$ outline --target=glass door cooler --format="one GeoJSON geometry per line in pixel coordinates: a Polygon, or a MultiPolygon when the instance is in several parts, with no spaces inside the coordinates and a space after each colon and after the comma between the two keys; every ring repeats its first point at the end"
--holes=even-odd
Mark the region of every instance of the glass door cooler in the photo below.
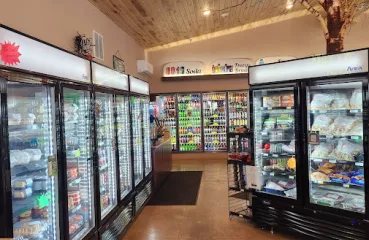
{"type": "Polygon", "coordinates": [[[179,151],[183,152],[187,152],[202,151],[202,135],[201,112],[201,93],[195,93],[191,94],[177,94],[178,114],[178,123],[179,147],[179,151]]]}
{"type": "Polygon", "coordinates": [[[136,96],[131,96],[131,103],[132,125],[133,152],[134,168],[134,180],[135,186],[139,184],[143,179],[144,175],[143,170],[143,128],[142,121],[141,98],[136,96]]]}
{"type": "Polygon", "coordinates": [[[124,199],[130,192],[132,189],[132,177],[131,154],[131,137],[130,128],[129,105],[129,97],[126,95],[116,95],[115,99],[117,112],[117,133],[118,151],[119,167],[120,189],[120,200],[124,199]]]}
{"type": "Polygon", "coordinates": [[[296,140],[295,127],[296,121],[295,117],[294,100],[295,96],[294,91],[294,87],[288,87],[284,88],[277,88],[269,90],[253,90],[253,104],[254,136],[254,156],[255,166],[257,166],[262,176],[262,187],[260,191],[265,194],[278,196],[293,199],[297,199],[296,168],[296,163],[298,160],[298,156],[296,153],[296,140]]]}
{"type": "Polygon", "coordinates": [[[141,104],[143,120],[143,140],[144,154],[145,172],[145,176],[147,176],[152,171],[151,152],[151,145],[150,124],[150,114],[149,110],[150,104],[150,100],[148,96],[145,96],[141,97],[141,104]]]}
{"type": "Polygon", "coordinates": [[[203,93],[203,113],[204,143],[204,147],[205,151],[227,151],[227,108],[226,93],[203,93]]]}
{"type": "Polygon", "coordinates": [[[98,165],[99,173],[99,179],[100,207],[101,219],[104,219],[114,208],[117,204],[117,195],[116,172],[117,168],[116,163],[115,140],[114,120],[113,99],[113,94],[109,93],[97,92],[95,94],[95,108],[97,144],[98,165]]]}
{"type": "Polygon", "coordinates": [[[243,126],[247,127],[248,123],[248,91],[244,91],[240,92],[228,92],[228,116],[229,132],[235,132],[237,127],[243,126]]]}
{"type": "Polygon", "coordinates": [[[65,149],[65,160],[67,177],[68,219],[69,239],[82,239],[95,227],[95,215],[94,192],[92,159],[92,147],[91,126],[92,125],[91,110],[90,91],[73,89],[69,87],[63,87],[62,95],[63,107],[64,139],[65,149]]]}
{"type": "Polygon", "coordinates": [[[366,210],[365,207],[365,193],[364,189],[365,185],[364,177],[365,173],[364,153],[363,108],[363,96],[362,81],[351,81],[331,84],[319,82],[307,87],[307,117],[308,133],[309,137],[308,141],[309,181],[309,195],[310,203],[317,205],[346,210],[352,212],[364,214],[366,210]]]}
{"type": "MultiPolygon", "coordinates": [[[[8,114],[9,152],[11,183],[10,186],[12,193],[11,207],[12,219],[13,229],[14,239],[60,239],[59,227],[58,168],[56,153],[57,153],[56,144],[55,97],[55,88],[51,85],[41,85],[41,79],[24,78],[18,75],[12,76],[17,81],[26,81],[29,83],[13,82],[7,82],[7,104],[8,114]]],[[[1,228],[7,224],[3,222],[1,228]]]]}
{"type": "Polygon", "coordinates": [[[162,125],[170,129],[171,138],[172,150],[172,151],[176,151],[178,150],[177,145],[177,114],[176,99],[176,95],[166,95],[164,96],[158,96],[157,99],[157,103],[159,106],[160,111],[159,116],[161,119],[162,125]]]}

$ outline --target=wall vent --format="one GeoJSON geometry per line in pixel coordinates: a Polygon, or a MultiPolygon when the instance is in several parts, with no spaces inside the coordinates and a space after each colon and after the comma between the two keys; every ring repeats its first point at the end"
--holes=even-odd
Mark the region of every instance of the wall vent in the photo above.
{"type": "Polygon", "coordinates": [[[94,52],[94,57],[101,60],[104,60],[104,52],[103,37],[102,35],[95,31],[93,31],[93,40],[94,48],[93,46],[94,52]]]}

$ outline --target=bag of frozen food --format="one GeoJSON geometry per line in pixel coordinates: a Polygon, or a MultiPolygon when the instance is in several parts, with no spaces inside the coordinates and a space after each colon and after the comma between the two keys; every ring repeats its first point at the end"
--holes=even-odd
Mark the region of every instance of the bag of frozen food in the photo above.
{"type": "Polygon", "coordinates": [[[361,120],[360,118],[360,123],[353,127],[349,130],[348,130],[346,135],[352,135],[359,136],[363,136],[363,125],[361,120]]]}
{"type": "Polygon", "coordinates": [[[39,161],[41,158],[42,154],[40,149],[25,149],[24,151],[28,153],[29,154],[31,158],[30,157],[30,161],[39,161]]]}
{"type": "Polygon", "coordinates": [[[353,109],[362,109],[362,90],[360,89],[356,89],[352,94],[350,100],[350,108],[353,109]]]}
{"type": "Polygon", "coordinates": [[[282,151],[288,153],[293,153],[291,154],[295,153],[295,142],[293,141],[291,141],[289,145],[283,144],[282,147],[282,151]]]}
{"type": "Polygon", "coordinates": [[[338,136],[347,135],[350,129],[351,129],[359,125],[362,125],[361,119],[357,117],[353,117],[345,116],[346,117],[337,116],[339,117],[335,118],[333,123],[329,126],[328,131],[329,134],[338,136]]]}
{"type": "Polygon", "coordinates": [[[272,181],[268,181],[265,187],[265,188],[278,191],[284,191],[285,189],[276,183],[272,181]]]}
{"type": "Polygon", "coordinates": [[[22,120],[21,114],[13,113],[9,113],[8,116],[8,125],[10,126],[19,125],[21,122],[21,118],[22,120]]]}
{"type": "Polygon", "coordinates": [[[344,202],[342,202],[343,209],[344,209],[357,212],[364,213],[365,213],[365,201],[363,197],[362,198],[358,197],[355,197],[355,198],[348,200],[347,200],[344,202]]]}
{"type": "Polygon", "coordinates": [[[287,197],[294,198],[298,195],[297,194],[296,188],[293,188],[284,192],[287,197]]]}
{"type": "Polygon", "coordinates": [[[351,183],[356,185],[363,186],[364,186],[365,182],[364,175],[363,171],[358,171],[354,173],[351,177],[351,183]]]}
{"type": "Polygon", "coordinates": [[[313,131],[318,131],[322,134],[326,134],[328,132],[329,128],[329,126],[333,123],[334,119],[335,118],[324,114],[322,115],[320,115],[315,118],[311,129],[313,131]]]}
{"type": "Polygon", "coordinates": [[[329,176],[331,181],[333,182],[342,183],[348,183],[350,180],[350,178],[347,173],[343,172],[339,172],[339,173],[330,174],[329,176]]]}
{"type": "Polygon", "coordinates": [[[326,93],[317,93],[313,95],[311,103],[311,110],[325,110],[330,108],[333,100],[333,98],[332,94],[326,93]]]}
{"type": "Polygon", "coordinates": [[[326,174],[319,172],[315,172],[311,173],[311,180],[314,181],[330,181],[330,179],[326,174]]]}
{"type": "Polygon", "coordinates": [[[350,161],[354,161],[355,159],[355,155],[359,154],[361,152],[363,148],[362,144],[358,144],[348,141],[350,140],[344,139],[340,139],[339,141],[338,139],[338,144],[337,146],[332,152],[329,156],[329,158],[333,159],[350,161]]]}
{"type": "Polygon", "coordinates": [[[349,99],[348,99],[347,95],[343,93],[338,93],[338,92],[333,94],[333,100],[331,104],[331,109],[348,109],[350,105],[349,99]]]}
{"type": "Polygon", "coordinates": [[[331,152],[332,152],[334,148],[334,144],[333,143],[325,142],[323,143],[318,144],[320,145],[315,146],[311,155],[312,158],[327,158],[331,152]]]}
{"type": "Polygon", "coordinates": [[[10,150],[10,154],[11,166],[24,165],[29,163],[31,158],[29,154],[27,152],[16,150],[10,150]]]}

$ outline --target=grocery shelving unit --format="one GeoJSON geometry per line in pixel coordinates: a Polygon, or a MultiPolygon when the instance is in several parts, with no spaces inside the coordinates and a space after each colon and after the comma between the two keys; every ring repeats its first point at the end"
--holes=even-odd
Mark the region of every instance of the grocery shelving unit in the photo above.
{"type": "Polygon", "coordinates": [[[236,216],[248,219],[252,217],[251,202],[252,195],[251,194],[251,190],[246,189],[246,165],[251,165],[250,150],[250,144],[251,134],[245,133],[227,133],[228,153],[227,163],[228,181],[228,191],[229,213],[230,219],[232,216],[236,216]]]}

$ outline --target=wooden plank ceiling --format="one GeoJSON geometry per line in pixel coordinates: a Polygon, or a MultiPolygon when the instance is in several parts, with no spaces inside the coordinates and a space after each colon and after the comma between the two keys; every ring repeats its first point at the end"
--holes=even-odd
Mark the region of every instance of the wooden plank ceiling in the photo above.
{"type": "MultiPolygon", "coordinates": [[[[286,0],[184,0],[88,0],[92,3],[128,34],[139,42],[144,48],[149,48],[199,36],[235,27],[274,17],[282,16],[290,12],[301,10],[304,8],[298,3],[290,10],[286,9],[286,0]],[[209,9],[213,12],[208,16],[204,16],[203,11],[209,9]],[[229,14],[225,17],[221,16],[224,12],[229,14]]],[[[316,0],[311,0],[313,6],[316,0]]]]}

